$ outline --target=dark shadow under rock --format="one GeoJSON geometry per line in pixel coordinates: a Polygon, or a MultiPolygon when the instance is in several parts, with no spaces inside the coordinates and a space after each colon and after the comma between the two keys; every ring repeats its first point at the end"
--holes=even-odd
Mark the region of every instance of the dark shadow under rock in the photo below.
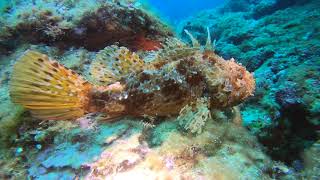
{"type": "Polygon", "coordinates": [[[296,104],[288,106],[281,111],[282,116],[277,125],[269,129],[269,136],[260,136],[259,140],[263,145],[267,147],[267,153],[275,160],[284,162],[289,165],[293,166],[296,161],[301,161],[302,159],[301,155],[304,150],[310,147],[314,143],[318,140],[316,130],[317,132],[317,127],[306,120],[308,113],[302,105],[296,104]]]}

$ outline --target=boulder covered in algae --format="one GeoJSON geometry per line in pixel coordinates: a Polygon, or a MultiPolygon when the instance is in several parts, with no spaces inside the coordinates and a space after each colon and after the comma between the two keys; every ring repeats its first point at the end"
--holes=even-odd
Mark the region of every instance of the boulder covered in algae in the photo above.
{"type": "Polygon", "coordinates": [[[0,6],[1,15],[0,22],[1,26],[0,31],[0,50],[3,51],[13,49],[23,42],[32,43],[44,43],[54,45],[63,48],[74,46],[79,47],[84,47],[90,50],[97,50],[117,42],[132,49],[152,50],[157,46],[167,37],[172,35],[168,27],[146,12],[129,3],[125,3],[106,1],[87,1],[83,0],[77,1],[51,1],[39,0],[33,1],[29,0],[25,1],[16,0],[8,2],[4,5],[0,6]]]}

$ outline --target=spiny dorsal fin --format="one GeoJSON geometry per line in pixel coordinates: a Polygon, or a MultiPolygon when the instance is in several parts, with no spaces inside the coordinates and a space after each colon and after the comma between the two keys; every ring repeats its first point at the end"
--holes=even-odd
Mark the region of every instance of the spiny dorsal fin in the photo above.
{"type": "Polygon", "coordinates": [[[106,48],[102,50],[97,54],[96,59],[91,65],[90,72],[95,82],[100,82],[99,85],[107,85],[118,81],[122,78],[127,76],[132,73],[138,72],[138,71],[142,70],[145,64],[143,60],[135,53],[131,51],[124,47],[120,47],[113,45],[106,48]]]}
{"type": "Polygon", "coordinates": [[[162,49],[167,49],[178,48],[183,48],[188,46],[183,42],[176,38],[167,38],[165,42],[165,43],[162,44],[162,48],[163,47],[162,49]]]}
{"type": "Polygon", "coordinates": [[[185,29],[184,32],[185,30],[185,32],[189,37],[192,42],[193,47],[200,47],[200,44],[196,38],[194,38],[194,37],[189,31],[185,29]]]}
{"type": "Polygon", "coordinates": [[[167,63],[174,61],[180,60],[184,58],[192,56],[198,52],[199,51],[199,47],[189,47],[188,45],[181,41],[176,38],[168,38],[164,44],[162,44],[162,49],[159,50],[155,52],[153,52],[153,56],[152,61],[145,61],[151,63],[145,68],[148,69],[158,69],[162,67],[167,63]]]}
{"type": "Polygon", "coordinates": [[[212,44],[210,32],[209,27],[207,27],[207,39],[205,47],[206,50],[212,50],[212,44]]]}
{"type": "Polygon", "coordinates": [[[73,71],[64,67],[57,62],[49,59],[46,55],[33,51],[28,50],[22,56],[14,66],[10,86],[10,95],[13,102],[23,105],[25,108],[29,109],[34,116],[41,119],[58,119],[56,120],[77,118],[81,116],[85,113],[88,102],[88,94],[91,88],[91,85],[85,81],[73,71]]]}

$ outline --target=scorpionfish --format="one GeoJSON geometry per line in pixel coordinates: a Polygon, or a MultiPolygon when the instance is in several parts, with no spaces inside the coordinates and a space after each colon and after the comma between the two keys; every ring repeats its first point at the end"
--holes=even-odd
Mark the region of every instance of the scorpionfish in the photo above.
{"type": "Polygon", "coordinates": [[[87,81],[75,72],[65,67],[56,61],[41,53],[29,50],[23,54],[14,66],[10,84],[10,95],[13,102],[21,105],[28,109],[34,117],[46,120],[61,120],[76,119],[90,113],[104,113],[106,118],[109,119],[125,116],[143,117],[147,116],[154,117],[164,117],[178,115],[182,108],[195,102],[200,98],[208,98],[208,108],[213,109],[221,109],[237,105],[253,94],[255,87],[255,81],[252,73],[248,72],[241,64],[236,63],[234,59],[226,60],[216,54],[213,47],[209,33],[206,45],[202,46],[187,30],[186,33],[191,37],[192,47],[174,38],[167,40],[158,51],[151,52],[142,58],[137,54],[124,47],[119,47],[115,45],[107,47],[96,55],[96,59],[90,63],[87,81]]]}

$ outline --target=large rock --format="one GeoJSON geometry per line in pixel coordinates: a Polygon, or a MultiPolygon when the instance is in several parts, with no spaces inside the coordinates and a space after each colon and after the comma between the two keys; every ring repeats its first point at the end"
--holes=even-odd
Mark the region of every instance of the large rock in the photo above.
{"type": "Polygon", "coordinates": [[[77,1],[70,1],[52,2],[39,0],[39,1],[23,1],[14,4],[10,3],[2,10],[4,14],[0,20],[1,27],[0,30],[0,50],[4,51],[14,48],[22,42],[33,43],[44,43],[54,45],[63,48],[72,46],[79,47],[84,47],[89,50],[98,50],[117,42],[125,46],[135,50],[139,49],[146,50],[154,49],[153,45],[159,46],[160,42],[163,42],[165,38],[172,35],[168,27],[153,17],[149,15],[144,11],[128,4],[124,4],[108,2],[77,1]]]}

